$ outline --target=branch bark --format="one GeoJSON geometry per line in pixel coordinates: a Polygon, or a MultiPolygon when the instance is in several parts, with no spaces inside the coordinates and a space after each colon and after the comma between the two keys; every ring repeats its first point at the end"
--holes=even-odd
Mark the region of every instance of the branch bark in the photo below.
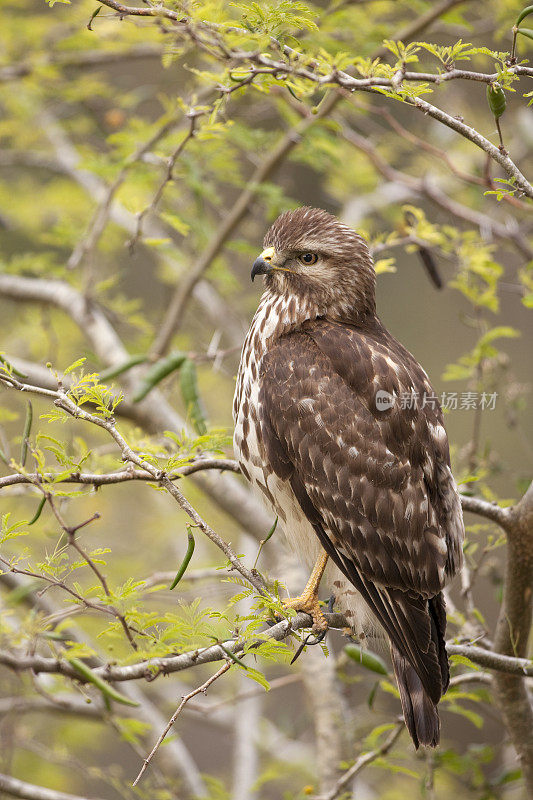
{"type": "Polygon", "coordinates": [[[8,795],[26,800],[88,800],[88,798],[46,788],[17,779],[4,774],[0,774],[0,790],[8,795]]]}
{"type": "Polygon", "coordinates": [[[133,46],[126,50],[109,51],[105,50],[98,50],[83,52],[77,51],[73,54],[67,53],[54,53],[41,62],[24,62],[16,64],[7,65],[0,68],[0,82],[5,82],[27,77],[42,67],[55,66],[63,68],[77,68],[81,69],[108,65],[130,60],[153,58],[160,58],[164,49],[159,45],[147,42],[133,46]]]}
{"type": "MultiPolygon", "coordinates": [[[[95,487],[133,481],[154,481],[154,476],[145,470],[137,469],[125,469],[110,473],[89,473],[73,472],[68,476],[60,479],[57,483],[69,483],[85,485],[91,485],[95,487]]],[[[194,460],[168,475],[169,480],[173,481],[183,477],[191,475],[204,470],[212,469],[240,473],[238,463],[230,459],[216,459],[206,458],[194,460]]],[[[14,474],[0,478],[0,490],[9,486],[24,484],[34,484],[39,481],[46,483],[54,481],[55,473],[28,473],[26,474],[14,474]]]]}
{"type": "MultiPolygon", "coordinates": [[[[494,640],[494,650],[504,656],[525,657],[528,652],[528,643],[531,630],[533,602],[533,482],[520,502],[509,510],[503,526],[507,534],[507,557],[504,594],[494,640]]],[[[494,680],[495,698],[510,738],[518,755],[526,786],[527,797],[533,797],[533,706],[524,677],[495,673],[494,680]]]]}
{"type": "Polygon", "coordinates": [[[348,786],[353,780],[366,766],[374,761],[379,757],[386,755],[393,746],[405,727],[403,721],[395,726],[380,746],[358,758],[352,767],[345,772],[330,791],[325,794],[319,796],[315,796],[314,800],[335,800],[346,790],[348,786]]]}
{"type": "MultiPolygon", "coordinates": [[[[124,666],[110,664],[93,669],[94,673],[105,680],[121,682],[142,679],[152,681],[160,675],[167,675],[197,666],[227,659],[227,650],[237,655],[241,654],[246,643],[241,639],[230,639],[223,642],[221,646],[217,644],[201,649],[180,654],[153,658],[124,666]]],[[[486,668],[514,676],[533,676],[533,661],[529,659],[503,655],[471,645],[456,645],[452,643],[447,645],[448,654],[465,656],[475,663],[486,668]]],[[[61,659],[15,652],[0,651],[0,663],[16,672],[32,671],[36,673],[60,674],[81,681],[80,673],[67,662],[61,659]]],[[[283,620],[264,631],[263,637],[281,641],[294,632],[312,626],[312,620],[307,614],[299,613],[290,620],[283,620]]],[[[341,629],[347,626],[346,620],[342,615],[325,613],[330,628],[341,629]]],[[[253,642],[254,647],[259,647],[263,639],[258,639],[253,642]]]]}

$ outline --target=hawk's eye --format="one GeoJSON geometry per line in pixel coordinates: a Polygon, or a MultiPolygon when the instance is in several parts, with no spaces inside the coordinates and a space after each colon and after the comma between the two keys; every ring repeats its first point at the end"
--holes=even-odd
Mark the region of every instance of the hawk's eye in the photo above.
{"type": "Polygon", "coordinates": [[[313,265],[317,263],[318,259],[318,255],[316,253],[308,252],[300,255],[299,259],[303,264],[308,265],[313,265]]]}

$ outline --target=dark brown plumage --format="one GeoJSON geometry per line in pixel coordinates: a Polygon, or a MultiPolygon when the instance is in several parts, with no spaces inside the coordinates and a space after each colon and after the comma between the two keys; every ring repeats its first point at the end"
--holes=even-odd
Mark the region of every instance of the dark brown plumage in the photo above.
{"type": "Polygon", "coordinates": [[[375,619],[388,635],[406,723],[416,747],[420,744],[435,746],[439,740],[439,720],[436,706],[450,679],[444,639],[446,623],[442,588],[459,567],[464,532],[460,504],[450,467],[447,439],[440,409],[426,375],[411,354],[389,334],[375,315],[374,270],[366,244],[358,234],[322,210],[303,208],[282,215],[266,234],[264,254],[253,270],[266,273],[266,289],[244,345],[234,403],[235,447],[243,472],[275,509],[296,549],[311,563],[323,547],[333,563],[325,577],[333,583],[338,604],[357,634],[364,634],[375,619]],[[410,407],[403,407],[402,396],[419,397],[410,407]],[[385,398],[385,406],[376,404],[379,397],[385,398]]]}

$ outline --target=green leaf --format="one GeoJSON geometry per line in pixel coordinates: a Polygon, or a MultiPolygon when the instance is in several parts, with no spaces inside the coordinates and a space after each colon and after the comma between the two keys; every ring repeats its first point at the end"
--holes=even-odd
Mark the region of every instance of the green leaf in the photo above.
{"type": "Polygon", "coordinates": [[[377,655],[371,651],[361,647],[355,643],[349,643],[344,648],[344,652],[353,660],[362,666],[369,670],[380,674],[387,675],[389,671],[384,661],[377,655]]]}
{"type": "Polygon", "coordinates": [[[498,84],[489,84],[487,87],[487,98],[489,106],[495,118],[498,119],[502,116],[506,108],[506,98],[504,90],[498,84]]]}
{"type": "Polygon", "coordinates": [[[454,702],[446,702],[446,706],[447,710],[462,716],[470,721],[476,728],[481,729],[483,726],[483,718],[477,713],[458,704],[454,702]]]}
{"type": "Polygon", "coordinates": [[[133,402],[137,403],[144,399],[152,389],[171,373],[180,369],[187,359],[187,354],[177,351],[172,353],[167,357],[158,361],[150,368],[146,374],[133,398],[133,402]]]}
{"type": "Polygon", "coordinates": [[[251,667],[247,666],[246,672],[246,676],[250,678],[265,688],[266,691],[269,691],[270,685],[265,676],[262,672],[251,667]]]}
{"type": "Polygon", "coordinates": [[[134,707],[138,707],[139,703],[131,700],[120,693],[94,673],[92,670],[77,657],[70,657],[66,659],[83,678],[97,687],[102,693],[104,697],[122,704],[134,707]]]}
{"type": "Polygon", "coordinates": [[[481,667],[471,661],[468,657],[461,655],[454,654],[449,657],[451,665],[461,664],[470,668],[476,671],[480,671],[481,667]]]}
{"type": "Polygon", "coordinates": [[[167,212],[161,213],[161,218],[171,227],[183,236],[187,236],[190,230],[191,226],[175,214],[167,212]]]}
{"type": "Polygon", "coordinates": [[[207,431],[207,427],[204,413],[199,395],[197,377],[196,364],[190,359],[186,359],[182,367],[180,377],[180,384],[182,396],[186,407],[187,414],[196,432],[200,435],[205,435],[207,431]]]}
{"type": "Polygon", "coordinates": [[[26,462],[27,452],[33,417],[33,410],[31,401],[28,401],[27,411],[26,416],[24,428],[22,436],[21,449],[21,464],[23,468],[26,462]]]}
{"type": "Polygon", "coordinates": [[[521,28],[518,31],[518,33],[532,40],[533,40],[533,29],[521,28]]]}
{"type": "Polygon", "coordinates": [[[187,525],[188,543],[188,547],[185,556],[175,577],[169,589],[173,590],[177,585],[185,573],[193,554],[195,547],[195,542],[191,527],[187,525]]]}
{"type": "Polygon", "coordinates": [[[6,541],[29,533],[20,529],[25,526],[26,522],[17,522],[9,526],[9,522],[11,515],[10,511],[2,516],[1,521],[0,544],[6,541]]]}
{"type": "Polygon", "coordinates": [[[87,358],[83,357],[79,359],[78,359],[64,370],[64,375],[66,375],[70,373],[74,370],[81,366],[85,363],[86,359],[87,358]]]}
{"type": "Polygon", "coordinates": [[[533,5],[531,5],[524,8],[517,18],[516,22],[515,23],[515,27],[518,27],[523,20],[529,15],[533,13],[533,5]]]}

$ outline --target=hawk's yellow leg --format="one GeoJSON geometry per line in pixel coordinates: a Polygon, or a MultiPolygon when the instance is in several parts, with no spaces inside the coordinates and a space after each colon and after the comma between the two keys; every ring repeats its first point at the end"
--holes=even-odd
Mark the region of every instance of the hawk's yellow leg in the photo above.
{"type": "Polygon", "coordinates": [[[328,556],[323,549],[315,564],[309,579],[302,594],[294,598],[288,598],[282,601],[284,606],[293,610],[308,613],[313,619],[313,630],[318,631],[326,631],[328,624],[320,607],[318,597],[318,588],[328,560],[328,556]]]}

